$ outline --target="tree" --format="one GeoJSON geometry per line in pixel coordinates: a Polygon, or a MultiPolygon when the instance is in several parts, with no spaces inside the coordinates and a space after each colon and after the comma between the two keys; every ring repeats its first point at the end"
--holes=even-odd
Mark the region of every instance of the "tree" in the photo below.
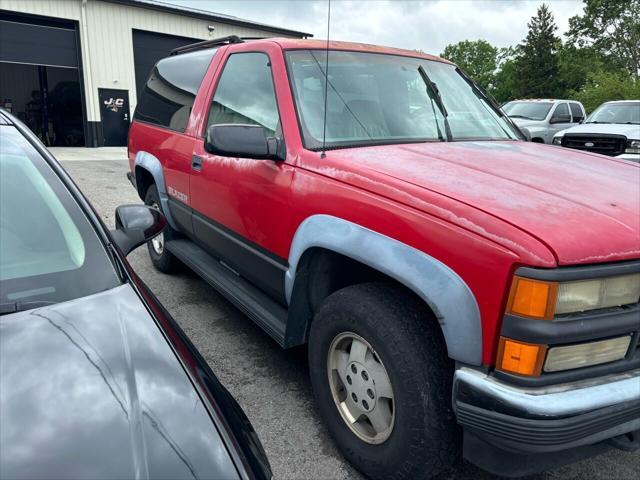
{"type": "Polygon", "coordinates": [[[611,57],[620,66],[625,68],[636,78],[640,78],[640,0],[584,0],[583,14],[572,17],[569,21],[569,30],[567,34],[569,41],[579,47],[590,46],[604,55],[611,57]]]}
{"type": "Polygon", "coordinates": [[[625,69],[615,71],[605,71],[593,72],[589,74],[586,84],[577,92],[570,92],[569,96],[582,102],[587,112],[591,112],[601,104],[607,101],[616,100],[635,99],[640,98],[640,80],[636,80],[630,76],[625,69]]]}
{"type": "MultiPolygon", "coordinates": [[[[604,70],[615,70],[615,67],[611,65],[598,51],[590,47],[579,48],[572,44],[565,44],[560,48],[558,57],[559,63],[559,78],[560,90],[563,92],[573,92],[581,90],[586,83],[589,75],[604,70]]],[[[559,96],[566,97],[566,93],[563,93],[559,96]]]]}
{"type": "Polygon", "coordinates": [[[498,49],[484,40],[478,40],[472,41],[466,40],[454,44],[450,44],[446,46],[441,56],[455,63],[471,77],[476,82],[487,90],[491,90],[494,84],[497,65],[498,49]]]}
{"type": "Polygon", "coordinates": [[[538,9],[536,14],[528,24],[529,30],[526,38],[517,48],[517,55],[515,59],[516,80],[516,96],[532,98],[557,97],[562,93],[559,78],[559,63],[558,52],[562,43],[555,33],[557,29],[553,15],[546,4],[542,4],[538,9]]]}
{"type": "Polygon", "coordinates": [[[517,75],[516,68],[516,50],[512,47],[500,49],[498,56],[498,62],[499,68],[495,76],[495,81],[491,92],[498,102],[502,103],[509,100],[519,97],[519,87],[516,79],[517,75]]]}

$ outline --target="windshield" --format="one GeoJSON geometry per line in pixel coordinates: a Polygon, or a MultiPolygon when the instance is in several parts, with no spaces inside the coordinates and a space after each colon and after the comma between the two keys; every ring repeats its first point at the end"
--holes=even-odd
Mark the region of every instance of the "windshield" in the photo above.
{"type": "Polygon", "coordinates": [[[554,103],[548,102],[526,102],[512,101],[503,106],[504,112],[512,118],[520,118],[530,120],[544,120],[554,103]]]}
{"type": "Polygon", "coordinates": [[[29,142],[12,126],[0,126],[0,307],[0,311],[12,312],[11,306],[33,302],[40,303],[56,303],[91,294],[116,286],[119,282],[112,264],[90,223],[60,180],[29,142]]]}
{"type": "MultiPolygon", "coordinates": [[[[329,51],[326,138],[326,147],[333,148],[355,145],[428,141],[445,141],[445,111],[453,140],[506,140],[519,138],[508,121],[500,116],[479,93],[458,73],[453,65],[423,59],[383,54],[341,51],[329,51]],[[436,94],[428,85],[418,69],[422,67],[435,86],[445,108],[438,108],[436,94]]],[[[326,52],[321,50],[297,50],[287,52],[286,57],[305,145],[309,149],[321,149],[324,130],[324,105],[326,52]]]]}
{"type": "Polygon", "coordinates": [[[620,103],[604,104],[597,108],[587,119],[585,123],[598,123],[621,124],[640,124],[640,102],[630,102],[626,103],[620,103]]]}

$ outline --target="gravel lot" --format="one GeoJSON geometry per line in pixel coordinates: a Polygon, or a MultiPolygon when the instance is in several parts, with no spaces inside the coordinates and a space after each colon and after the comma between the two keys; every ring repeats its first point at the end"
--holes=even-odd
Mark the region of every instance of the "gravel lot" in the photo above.
{"type": "MultiPolygon", "coordinates": [[[[243,407],[262,440],[277,479],[363,479],[343,459],[320,421],[314,405],[306,364],[306,352],[302,349],[285,352],[238,310],[190,271],[169,277],[153,270],[145,248],[141,248],[129,255],[129,261],[190,337],[220,379],[243,407]]],[[[113,228],[115,207],[120,204],[141,202],[126,178],[127,161],[101,161],[67,161],[62,163],[109,226],[113,228]]],[[[640,454],[613,451],[599,457],[529,478],[534,479],[636,479],[640,470],[640,454]]],[[[439,480],[458,479],[482,480],[495,478],[464,462],[454,470],[439,476],[439,480]]]]}

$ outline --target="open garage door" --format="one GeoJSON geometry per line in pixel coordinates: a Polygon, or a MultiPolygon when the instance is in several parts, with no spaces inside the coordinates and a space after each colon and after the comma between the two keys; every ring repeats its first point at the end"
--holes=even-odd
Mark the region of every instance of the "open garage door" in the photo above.
{"type": "Polygon", "coordinates": [[[133,44],[136,87],[136,94],[139,95],[142,91],[151,71],[156,63],[161,59],[169,55],[170,51],[178,47],[201,41],[202,39],[183,37],[161,34],[139,30],[133,30],[133,44]]]}
{"type": "Polygon", "coordinates": [[[75,23],[71,22],[56,22],[52,24],[38,18],[22,17],[0,14],[0,104],[20,119],[48,146],[69,146],[84,145],[85,139],[81,81],[79,65],[79,48],[75,23]]]}

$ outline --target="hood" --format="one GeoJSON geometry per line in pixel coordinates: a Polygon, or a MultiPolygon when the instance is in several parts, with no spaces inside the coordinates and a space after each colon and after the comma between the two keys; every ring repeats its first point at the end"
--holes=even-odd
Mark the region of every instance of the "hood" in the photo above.
{"type": "MultiPolygon", "coordinates": [[[[434,197],[441,198],[440,206],[453,199],[459,205],[446,207],[448,211],[457,210],[450,220],[468,229],[470,215],[478,211],[485,213],[470,229],[493,239],[503,237],[505,232],[491,233],[496,218],[535,238],[551,251],[560,265],[597,263],[640,258],[640,166],[629,162],[548,145],[525,142],[510,141],[506,142],[481,142],[427,143],[335,150],[327,155],[328,166],[320,168],[326,175],[341,176],[342,180],[409,204],[426,211],[423,205],[434,205],[434,197]],[[461,214],[459,207],[465,207],[467,213],[461,214]]],[[[516,242],[514,238],[501,238],[502,245],[516,242]]]]}
{"type": "Polygon", "coordinates": [[[520,118],[511,118],[512,121],[519,127],[527,128],[531,128],[540,127],[544,125],[544,119],[542,120],[532,120],[520,118]]]}
{"type": "Polygon", "coordinates": [[[112,290],[72,301],[0,317],[0,470],[5,478],[160,478],[237,478],[236,470],[220,437],[197,393],[162,333],[130,286],[125,284],[112,290]]]}
{"type": "Polygon", "coordinates": [[[610,134],[623,135],[627,137],[627,139],[632,139],[636,140],[640,139],[640,125],[626,124],[592,124],[584,123],[558,132],[555,136],[562,136],[567,133],[581,133],[604,134],[610,134]]]}

